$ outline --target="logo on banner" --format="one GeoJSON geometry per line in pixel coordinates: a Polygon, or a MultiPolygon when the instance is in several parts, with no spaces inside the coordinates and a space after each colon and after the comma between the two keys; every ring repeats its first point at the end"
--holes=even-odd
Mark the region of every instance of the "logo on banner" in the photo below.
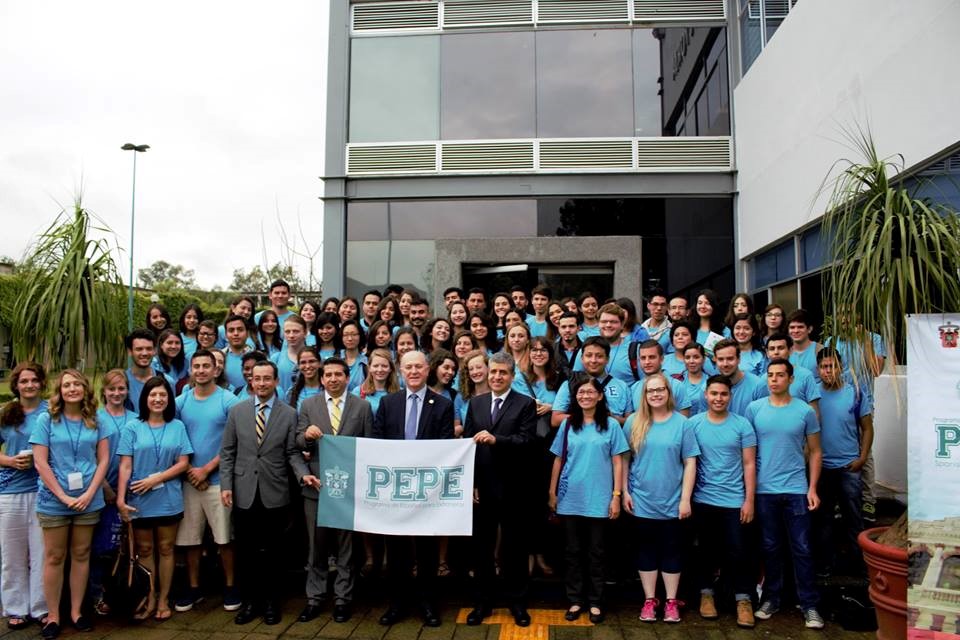
{"type": "Polygon", "coordinates": [[[342,499],[346,496],[349,483],[350,474],[346,471],[339,468],[339,466],[335,466],[334,468],[325,470],[324,474],[326,481],[327,495],[332,498],[338,499],[342,499]]]}
{"type": "Polygon", "coordinates": [[[956,325],[949,321],[947,323],[938,327],[939,335],[942,349],[952,349],[958,347],[958,338],[960,338],[960,326],[956,325]]]}

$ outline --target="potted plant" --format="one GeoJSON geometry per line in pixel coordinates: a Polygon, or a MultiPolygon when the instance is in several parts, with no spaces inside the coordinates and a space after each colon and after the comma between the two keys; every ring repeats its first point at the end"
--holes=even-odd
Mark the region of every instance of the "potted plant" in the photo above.
{"type": "MultiPolygon", "coordinates": [[[[829,318],[827,332],[849,344],[865,345],[859,352],[860,361],[850,363],[852,372],[867,372],[867,379],[877,374],[868,329],[878,332],[887,348],[887,365],[897,365],[904,346],[906,314],[960,311],[960,219],[955,211],[917,196],[903,181],[904,158],[897,156],[886,158],[879,156],[869,131],[859,130],[849,137],[863,158],[859,161],[843,160],[833,166],[841,172],[826,184],[830,191],[822,226],[823,236],[828,239],[831,265],[824,275],[824,309],[829,318]]],[[[871,583],[869,592],[877,611],[879,639],[906,637],[907,543],[907,516],[905,512],[893,526],[865,530],[859,537],[871,583]]]]}

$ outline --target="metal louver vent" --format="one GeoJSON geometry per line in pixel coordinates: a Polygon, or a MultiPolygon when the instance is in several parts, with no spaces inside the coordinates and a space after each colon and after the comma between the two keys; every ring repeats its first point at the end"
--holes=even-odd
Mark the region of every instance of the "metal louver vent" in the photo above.
{"type": "Polygon", "coordinates": [[[361,31],[401,29],[439,29],[439,5],[434,2],[388,2],[386,3],[366,3],[353,5],[353,31],[361,31]]]}
{"type": "Polygon", "coordinates": [[[540,143],[540,169],[580,168],[595,168],[628,169],[632,168],[632,142],[628,140],[603,141],[545,141],[540,143]]]}
{"type": "Polygon", "coordinates": [[[539,0],[537,21],[543,23],[560,22],[629,21],[629,15],[628,0],[539,0]]]}
{"type": "Polygon", "coordinates": [[[443,27],[458,27],[482,25],[513,24],[533,24],[533,18],[532,3],[528,0],[447,0],[444,4],[443,27]]]}
{"type": "Polygon", "coordinates": [[[528,140],[523,142],[449,143],[443,143],[441,151],[441,169],[445,171],[502,170],[532,170],[534,166],[533,142],[528,140]]]}
{"type": "Polygon", "coordinates": [[[417,144],[415,145],[388,145],[348,146],[347,163],[347,169],[349,174],[392,172],[436,172],[436,144],[417,144]]]}
{"type": "Polygon", "coordinates": [[[634,0],[634,20],[640,22],[689,19],[714,19],[719,20],[725,18],[724,4],[723,0],[634,0]]]}
{"type": "Polygon", "coordinates": [[[649,168],[664,168],[701,169],[705,168],[726,169],[730,168],[730,143],[728,138],[709,139],[701,138],[681,138],[662,138],[642,139],[637,141],[637,167],[641,170],[649,168]]]}

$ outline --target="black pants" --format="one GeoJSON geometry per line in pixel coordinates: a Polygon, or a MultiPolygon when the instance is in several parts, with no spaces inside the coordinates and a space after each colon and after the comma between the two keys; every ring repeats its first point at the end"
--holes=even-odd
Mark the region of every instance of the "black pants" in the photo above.
{"type": "Polygon", "coordinates": [[[244,602],[259,607],[268,602],[275,603],[282,588],[282,570],[283,560],[282,549],[287,518],[287,507],[268,508],[263,505],[258,492],[249,508],[243,509],[233,506],[232,515],[237,553],[236,566],[238,582],[244,602]]]}
{"type": "Polygon", "coordinates": [[[720,567],[722,578],[733,590],[738,599],[748,598],[755,590],[755,583],[749,571],[745,556],[746,530],[740,522],[740,509],[719,507],[700,503],[696,503],[693,508],[693,516],[698,536],[699,562],[699,588],[713,590],[715,570],[720,567]]]}
{"type": "Polygon", "coordinates": [[[566,561],[566,590],[568,601],[572,604],[599,606],[602,601],[604,585],[604,533],[608,520],[604,518],[596,518],[577,516],[564,516],[566,539],[565,557],[566,561]]]}
{"type": "Polygon", "coordinates": [[[415,603],[423,607],[435,607],[437,599],[436,587],[438,564],[438,546],[436,537],[424,536],[385,536],[388,566],[389,566],[388,581],[390,592],[391,605],[402,609],[415,603]],[[417,575],[415,581],[411,575],[414,562],[417,566],[417,575]]]}
{"type": "MultiPolygon", "coordinates": [[[[477,582],[477,603],[488,606],[492,604],[496,578],[494,557],[498,526],[501,532],[500,563],[504,584],[504,595],[510,605],[526,606],[529,580],[528,571],[529,539],[530,524],[535,518],[528,517],[521,505],[511,505],[499,500],[481,495],[479,504],[474,509],[473,553],[477,582]]],[[[531,509],[529,503],[526,508],[531,509]]]]}

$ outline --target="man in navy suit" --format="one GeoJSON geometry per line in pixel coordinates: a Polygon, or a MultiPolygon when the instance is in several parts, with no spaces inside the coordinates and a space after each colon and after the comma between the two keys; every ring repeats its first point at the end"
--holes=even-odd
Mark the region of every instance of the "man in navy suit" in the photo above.
{"type": "Polygon", "coordinates": [[[532,397],[511,390],[515,366],[513,358],[504,351],[490,356],[488,379],[490,393],[478,395],[470,400],[465,421],[464,437],[472,437],[477,444],[475,471],[475,510],[473,543],[478,587],[476,607],[467,615],[467,625],[479,625],[491,612],[495,579],[494,552],[498,528],[502,532],[500,553],[504,592],[516,624],[522,627],[530,625],[530,616],[526,609],[528,586],[528,567],[530,514],[535,512],[535,492],[530,490],[536,485],[529,471],[538,466],[531,445],[536,433],[536,402],[532,397]]]}
{"type": "MultiPolygon", "coordinates": [[[[424,354],[414,350],[403,355],[400,366],[405,384],[404,390],[386,396],[381,400],[374,420],[372,438],[407,440],[447,439],[453,437],[453,403],[426,387],[428,364],[424,354]]],[[[427,536],[386,536],[386,544],[390,567],[390,606],[379,620],[380,624],[389,626],[403,619],[407,602],[414,596],[419,598],[425,626],[437,627],[441,624],[436,604],[436,578],[438,566],[438,550],[436,538],[427,536]],[[417,577],[414,585],[410,583],[414,559],[414,548],[417,567],[417,577]]]]}

